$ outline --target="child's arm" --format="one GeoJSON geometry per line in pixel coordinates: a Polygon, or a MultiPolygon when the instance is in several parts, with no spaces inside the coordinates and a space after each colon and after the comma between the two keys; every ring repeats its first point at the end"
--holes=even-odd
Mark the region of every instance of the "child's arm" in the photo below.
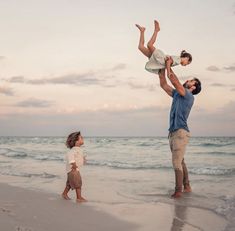
{"type": "Polygon", "coordinates": [[[172,96],[173,90],[173,88],[169,85],[167,83],[165,75],[165,69],[162,69],[159,74],[160,84],[161,88],[170,96],[172,96]]]}
{"type": "Polygon", "coordinates": [[[181,96],[185,96],[185,89],[181,83],[179,81],[177,77],[173,71],[172,72],[171,66],[173,62],[172,58],[168,58],[166,61],[166,63],[167,75],[172,84],[176,89],[176,90],[181,96]]]}
{"type": "Polygon", "coordinates": [[[71,162],[71,168],[73,171],[77,169],[78,167],[74,161],[72,164],[71,162]]]}

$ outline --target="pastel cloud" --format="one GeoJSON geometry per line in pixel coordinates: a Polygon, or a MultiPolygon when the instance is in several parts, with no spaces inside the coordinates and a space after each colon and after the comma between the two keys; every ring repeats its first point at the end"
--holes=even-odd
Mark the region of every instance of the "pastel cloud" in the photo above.
{"type": "Polygon", "coordinates": [[[19,102],[14,105],[18,107],[23,107],[28,108],[26,107],[42,108],[49,107],[53,105],[54,105],[54,103],[50,101],[46,100],[44,100],[33,98],[29,98],[29,99],[22,101],[19,102]]]}
{"type": "Polygon", "coordinates": [[[1,87],[0,85],[0,94],[3,94],[9,96],[13,96],[14,94],[13,90],[11,89],[13,88],[5,87],[1,86],[3,87],[1,87]]]}

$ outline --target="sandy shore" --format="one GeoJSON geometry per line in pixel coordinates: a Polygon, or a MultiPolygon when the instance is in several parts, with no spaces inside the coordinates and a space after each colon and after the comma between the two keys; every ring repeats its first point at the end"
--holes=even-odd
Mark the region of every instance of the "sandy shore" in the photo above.
{"type": "Polygon", "coordinates": [[[91,231],[95,230],[99,231],[110,230],[135,230],[136,226],[120,220],[106,213],[97,210],[88,204],[78,204],[71,201],[65,201],[58,195],[38,192],[16,187],[5,185],[7,184],[0,184],[1,189],[0,192],[0,217],[1,231],[63,231],[68,230],[73,231],[91,231]]]}
{"type": "Polygon", "coordinates": [[[139,201],[131,201],[119,203],[98,203],[94,201],[82,204],[75,203],[74,200],[68,201],[63,200],[60,195],[36,191],[10,186],[6,184],[0,184],[0,216],[1,230],[6,231],[62,231],[69,230],[90,231],[94,230],[99,231],[124,230],[161,231],[208,231],[221,231],[226,227],[227,221],[223,218],[217,215],[211,211],[202,209],[182,206],[178,204],[152,203],[148,203],[139,201]]]}

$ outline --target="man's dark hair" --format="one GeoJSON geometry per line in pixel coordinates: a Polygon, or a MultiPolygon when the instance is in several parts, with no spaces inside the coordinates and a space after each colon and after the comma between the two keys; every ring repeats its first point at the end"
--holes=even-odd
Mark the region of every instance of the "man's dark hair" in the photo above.
{"type": "Polygon", "coordinates": [[[193,90],[192,93],[194,95],[198,94],[199,92],[200,94],[201,88],[201,83],[199,79],[196,78],[192,79],[196,81],[196,82],[194,86],[197,88],[193,90]]]}
{"type": "Polygon", "coordinates": [[[81,134],[80,131],[78,132],[74,132],[70,134],[67,138],[66,142],[66,146],[71,149],[72,148],[74,147],[76,142],[81,134]]]}

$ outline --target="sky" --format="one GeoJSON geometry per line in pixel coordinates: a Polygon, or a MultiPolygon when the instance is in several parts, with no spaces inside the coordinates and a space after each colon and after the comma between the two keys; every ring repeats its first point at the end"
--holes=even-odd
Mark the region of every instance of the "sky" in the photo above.
{"type": "Polygon", "coordinates": [[[191,64],[185,67],[181,66],[174,67],[174,71],[182,83],[188,79],[195,77],[200,79],[202,83],[202,92],[196,97],[188,122],[192,136],[235,136],[235,20],[235,1],[205,0],[154,1],[124,0],[115,1],[111,0],[88,0],[84,1],[76,0],[0,0],[0,26],[1,30],[0,43],[0,136],[64,136],[71,132],[79,130],[86,136],[167,136],[169,123],[169,113],[172,99],[160,88],[158,76],[147,72],[144,68],[147,58],[138,51],[139,32],[135,25],[137,23],[146,27],[145,38],[146,43],[152,34],[154,18],[159,21],[161,30],[158,35],[155,46],[170,55],[179,55],[181,51],[185,50],[192,54],[193,60],[191,64]]]}

